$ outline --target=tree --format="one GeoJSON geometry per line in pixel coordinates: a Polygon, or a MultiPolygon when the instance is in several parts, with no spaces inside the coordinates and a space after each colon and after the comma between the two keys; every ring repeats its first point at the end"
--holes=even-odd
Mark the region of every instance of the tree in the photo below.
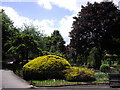
{"type": "Polygon", "coordinates": [[[9,42],[11,43],[11,46],[9,50],[8,49],[8,53],[9,53],[13,54],[11,55],[14,56],[14,59],[16,56],[17,59],[21,59],[18,61],[22,61],[23,64],[23,60],[27,60],[25,61],[28,62],[28,59],[30,52],[38,54],[37,55],[37,56],[41,55],[41,50],[36,46],[38,46],[38,42],[32,38],[34,37],[30,35],[25,34],[27,35],[23,34],[20,34],[15,37],[14,38],[13,42],[9,42]]]}
{"type": "Polygon", "coordinates": [[[120,44],[118,47],[118,43],[116,44],[115,42],[113,43],[115,37],[115,41],[116,40],[120,38],[120,33],[119,29],[120,23],[120,12],[115,5],[111,2],[103,2],[99,3],[95,2],[96,3],[92,4],[88,2],[86,7],[82,6],[81,12],[79,12],[77,17],[72,17],[76,20],[73,23],[72,31],[70,33],[71,40],[70,41],[70,47],[74,48],[76,51],[78,57],[79,54],[86,57],[86,60],[89,53],[93,47],[96,47],[101,54],[99,57],[100,57],[96,64],[97,64],[95,68],[99,68],[101,64],[102,55],[102,51],[106,50],[110,52],[114,51],[114,53],[118,52],[120,49],[120,44]],[[111,49],[111,45],[113,45],[114,49],[110,50],[111,49]]]}
{"type": "Polygon", "coordinates": [[[19,63],[21,60],[23,64],[23,60],[27,60],[25,61],[28,62],[28,59],[31,55],[31,53],[35,56],[31,58],[34,58],[36,56],[38,56],[42,54],[41,51],[42,45],[41,41],[42,35],[36,31],[34,30],[36,30],[35,27],[30,26],[26,26],[22,32],[21,28],[18,28],[14,27],[13,23],[9,18],[4,12],[4,9],[2,12],[2,54],[3,60],[6,59],[12,59],[12,60],[14,59],[18,61],[19,63]]]}
{"type": "Polygon", "coordinates": [[[98,48],[94,47],[93,47],[89,53],[89,55],[87,59],[88,59],[87,62],[88,67],[97,67],[96,64],[97,66],[96,62],[97,64],[100,57],[101,59],[100,55],[100,51],[98,51],[98,48]]]}
{"type": "Polygon", "coordinates": [[[29,35],[31,35],[33,38],[35,40],[40,44],[37,46],[43,50],[45,49],[45,42],[43,38],[44,38],[43,32],[39,31],[38,30],[37,32],[38,28],[32,25],[28,25],[24,24],[24,31],[23,29],[22,34],[29,35]]]}
{"type": "Polygon", "coordinates": [[[58,30],[54,30],[54,32],[50,35],[52,36],[45,37],[46,42],[46,46],[48,49],[47,50],[51,52],[56,52],[65,53],[65,44],[64,46],[65,42],[63,39],[63,38],[58,30]]]}
{"type": "Polygon", "coordinates": [[[5,60],[3,59],[8,59],[9,57],[8,53],[7,52],[8,50],[11,46],[9,42],[12,42],[13,37],[17,36],[18,32],[19,34],[19,29],[17,29],[17,28],[13,26],[13,23],[5,13],[3,9],[2,12],[2,59],[5,60]]]}

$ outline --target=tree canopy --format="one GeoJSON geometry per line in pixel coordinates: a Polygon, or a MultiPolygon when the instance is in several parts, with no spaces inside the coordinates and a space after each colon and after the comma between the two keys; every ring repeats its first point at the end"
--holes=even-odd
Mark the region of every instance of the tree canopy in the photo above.
{"type": "Polygon", "coordinates": [[[57,52],[64,53],[65,51],[65,44],[64,46],[65,42],[63,38],[58,30],[54,30],[54,32],[50,35],[52,36],[45,37],[47,50],[50,52],[57,52]]]}
{"type": "MultiPolygon", "coordinates": [[[[103,2],[99,3],[95,2],[92,4],[88,2],[86,6],[82,6],[81,13],[80,11],[76,17],[72,17],[76,20],[74,21],[73,22],[72,31],[70,33],[71,40],[70,41],[70,47],[74,48],[77,54],[82,55],[87,57],[91,49],[94,47],[99,48],[97,49],[101,51],[106,50],[110,53],[114,53],[119,54],[118,52],[120,52],[120,30],[119,32],[120,24],[120,10],[118,10],[116,6],[111,2],[103,2]]],[[[99,59],[98,61],[100,61],[99,59]]]]}
{"type": "Polygon", "coordinates": [[[86,64],[84,65],[90,64],[94,66],[95,68],[99,68],[101,64],[101,61],[103,57],[104,53],[115,54],[120,57],[120,10],[112,3],[114,2],[101,2],[99,3],[95,2],[92,4],[88,2],[86,6],[81,6],[82,8],[80,12],[78,12],[77,16],[73,17],[74,20],[72,25],[72,29],[69,36],[70,36],[70,43],[66,48],[65,43],[65,42],[62,36],[59,31],[60,30],[54,30],[54,32],[49,36],[44,36],[43,32],[38,31],[38,28],[37,28],[32,25],[24,25],[24,28],[18,28],[13,25],[14,24],[10,19],[5,13],[3,9],[0,15],[2,22],[2,52],[3,60],[6,59],[14,58],[17,60],[21,60],[23,63],[23,59],[24,60],[28,61],[28,59],[32,59],[38,56],[49,54],[53,54],[57,55],[64,56],[68,59],[72,59],[74,62],[72,63],[80,63],[81,65],[86,64]]]}
{"type": "Polygon", "coordinates": [[[2,52],[3,60],[7,60],[5,59],[11,60],[9,59],[14,60],[20,62],[27,61],[27,63],[29,59],[32,59],[36,57],[41,56],[43,55],[44,51],[49,52],[53,53],[57,53],[56,52],[60,54],[65,52],[65,40],[64,42],[63,38],[58,30],[56,30],[50,35],[52,36],[44,36],[43,32],[39,31],[38,32],[38,28],[33,26],[34,25],[28,25],[24,24],[24,27],[20,28],[16,28],[13,24],[14,24],[10,19],[5,13],[3,9],[1,16],[2,16],[2,52]]]}
{"type": "Polygon", "coordinates": [[[2,58],[4,59],[8,58],[7,52],[10,47],[11,47],[9,42],[13,40],[11,39],[16,36],[17,36],[17,35],[19,32],[19,30],[13,26],[13,23],[9,18],[4,12],[4,10],[2,10],[2,15],[1,13],[2,17],[2,58]]]}
{"type": "Polygon", "coordinates": [[[13,24],[13,23],[10,19],[5,13],[3,9],[2,14],[2,54],[3,60],[9,59],[10,61],[10,59],[14,60],[15,59],[19,61],[27,60],[27,62],[31,52],[33,54],[35,53],[37,54],[33,56],[37,56],[36,55],[38,56],[41,55],[41,47],[39,45],[40,40],[37,40],[40,38],[40,34],[39,36],[38,32],[35,32],[35,28],[33,27],[32,27],[27,28],[26,26],[22,32],[21,28],[16,28],[13,24]]]}

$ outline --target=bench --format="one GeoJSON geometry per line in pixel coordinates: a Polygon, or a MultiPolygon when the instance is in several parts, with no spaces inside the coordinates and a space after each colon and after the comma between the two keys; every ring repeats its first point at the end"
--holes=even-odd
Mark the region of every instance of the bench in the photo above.
{"type": "Polygon", "coordinates": [[[109,73],[108,75],[109,79],[109,83],[110,87],[115,88],[120,88],[120,73],[109,73]]]}

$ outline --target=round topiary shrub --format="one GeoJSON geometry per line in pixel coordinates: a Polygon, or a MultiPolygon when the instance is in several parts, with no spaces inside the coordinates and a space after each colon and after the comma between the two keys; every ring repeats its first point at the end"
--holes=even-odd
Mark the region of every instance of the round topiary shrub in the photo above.
{"type": "Polygon", "coordinates": [[[109,72],[110,70],[109,65],[107,64],[102,64],[100,67],[100,71],[103,72],[109,72]]]}
{"type": "Polygon", "coordinates": [[[71,81],[84,81],[82,82],[87,81],[91,81],[95,80],[94,73],[94,71],[92,71],[86,68],[72,67],[69,68],[63,71],[65,74],[65,76],[66,80],[71,81]]]}
{"type": "Polygon", "coordinates": [[[46,79],[54,79],[52,78],[56,79],[60,79],[64,78],[64,76],[62,72],[62,71],[71,66],[67,60],[61,57],[54,55],[48,55],[44,56],[38,57],[29,62],[23,66],[23,75],[24,79],[37,79],[41,80],[46,79]]]}

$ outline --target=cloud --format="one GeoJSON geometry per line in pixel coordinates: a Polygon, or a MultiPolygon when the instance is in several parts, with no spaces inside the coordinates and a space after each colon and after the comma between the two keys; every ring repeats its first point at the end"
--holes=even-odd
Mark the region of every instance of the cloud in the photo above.
{"type": "Polygon", "coordinates": [[[71,18],[77,15],[75,14],[70,15],[72,16],[66,16],[61,19],[59,23],[60,25],[61,26],[57,29],[61,31],[60,32],[66,42],[66,44],[69,44],[70,42],[69,32],[72,30],[71,26],[72,28],[73,18],[71,18]]]}
{"type": "Polygon", "coordinates": [[[0,2],[37,2],[37,0],[0,0],[0,2]]]}
{"type": "Polygon", "coordinates": [[[44,8],[48,9],[49,10],[53,9],[52,8],[52,6],[50,2],[48,1],[50,0],[42,0],[38,1],[38,4],[44,8]]]}
{"type": "Polygon", "coordinates": [[[43,20],[37,20],[33,21],[33,25],[38,27],[39,29],[40,31],[40,29],[43,30],[43,33],[48,36],[48,35],[52,35],[50,34],[57,28],[52,27],[54,26],[54,20],[50,19],[52,20],[45,19],[43,20]]]}
{"type": "Polygon", "coordinates": [[[31,25],[31,24],[35,26],[36,27],[38,27],[39,31],[40,29],[44,31],[44,34],[50,35],[53,31],[55,28],[51,28],[54,26],[54,20],[50,19],[52,20],[48,19],[40,20],[33,20],[26,17],[20,16],[13,8],[9,7],[1,7],[0,5],[0,8],[4,9],[6,14],[7,14],[10,19],[14,22],[14,26],[17,27],[23,27],[25,23],[27,25],[31,25]]]}
{"type": "Polygon", "coordinates": [[[61,34],[66,42],[67,45],[69,42],[69,36],[68,38],[69,33],[71,30],[72,23],[73,21],[72,17],[75,16],[74,14],[70,16],[66,16],[64,17],[59,21],[57,21],[57,22],[59,25],[60,26],[56,28],[54,27],[56,22],[55,23],[55,20],[51,19],[36,20],[33,20],[26,17],[20,16],[19,13],[17,13],[14,9],[10,7],[0,7],[1,8],[2,8],[6,11],[5,12],[8,16],[14,23],[14,26],[17,27],[22,27],[25,25],[23,24],[31,25],[31,24],[39,28],[37,29],[39,30],[43,30],[43,33],[46,35],[51,35],[51,33],[55,30],[59,30],[61,34]]]}
{"type": "Polygon", "coordinates": [[[14,26],[21,27],[23,26],[23,23],[26,23],[28,24],[33,21],[30,19],[19,15],[13,8],[9,7],[0,7],[5,10],[5,12],[8,16],[14,23],[14,26]]]}
{"type": "Polygon", "coordinates": [[[46,9],[50,9],[51,10],[52,9],[52,5],[57,5],[58,7],[67,9],[71,11],[76,11],[77,9],[77,12],[80,7],[79,4],[81,2],[77,2],[80,0],[69,0],[71,1],[65,0],[38,0],[38,4],[44,8],[46,9]]]}
{"type": "MultiPolygon", "coordinates": [[[[51,10],[52,9],[52,5],[55,5],[61,8],[63,8],[73,12],[77,12],[80,11],[81,7],[81,5],[86,5],[88,1],[91,3],[97,2],[101,2],[106,0],[68,0],[70,1],[66,0],[37,0],[37,3],[44,8],[47,9],[51,10]]],[[[117,6],[119,1],[120,0],[110,0],[108,1],[113,1],[117,6]]]]}

